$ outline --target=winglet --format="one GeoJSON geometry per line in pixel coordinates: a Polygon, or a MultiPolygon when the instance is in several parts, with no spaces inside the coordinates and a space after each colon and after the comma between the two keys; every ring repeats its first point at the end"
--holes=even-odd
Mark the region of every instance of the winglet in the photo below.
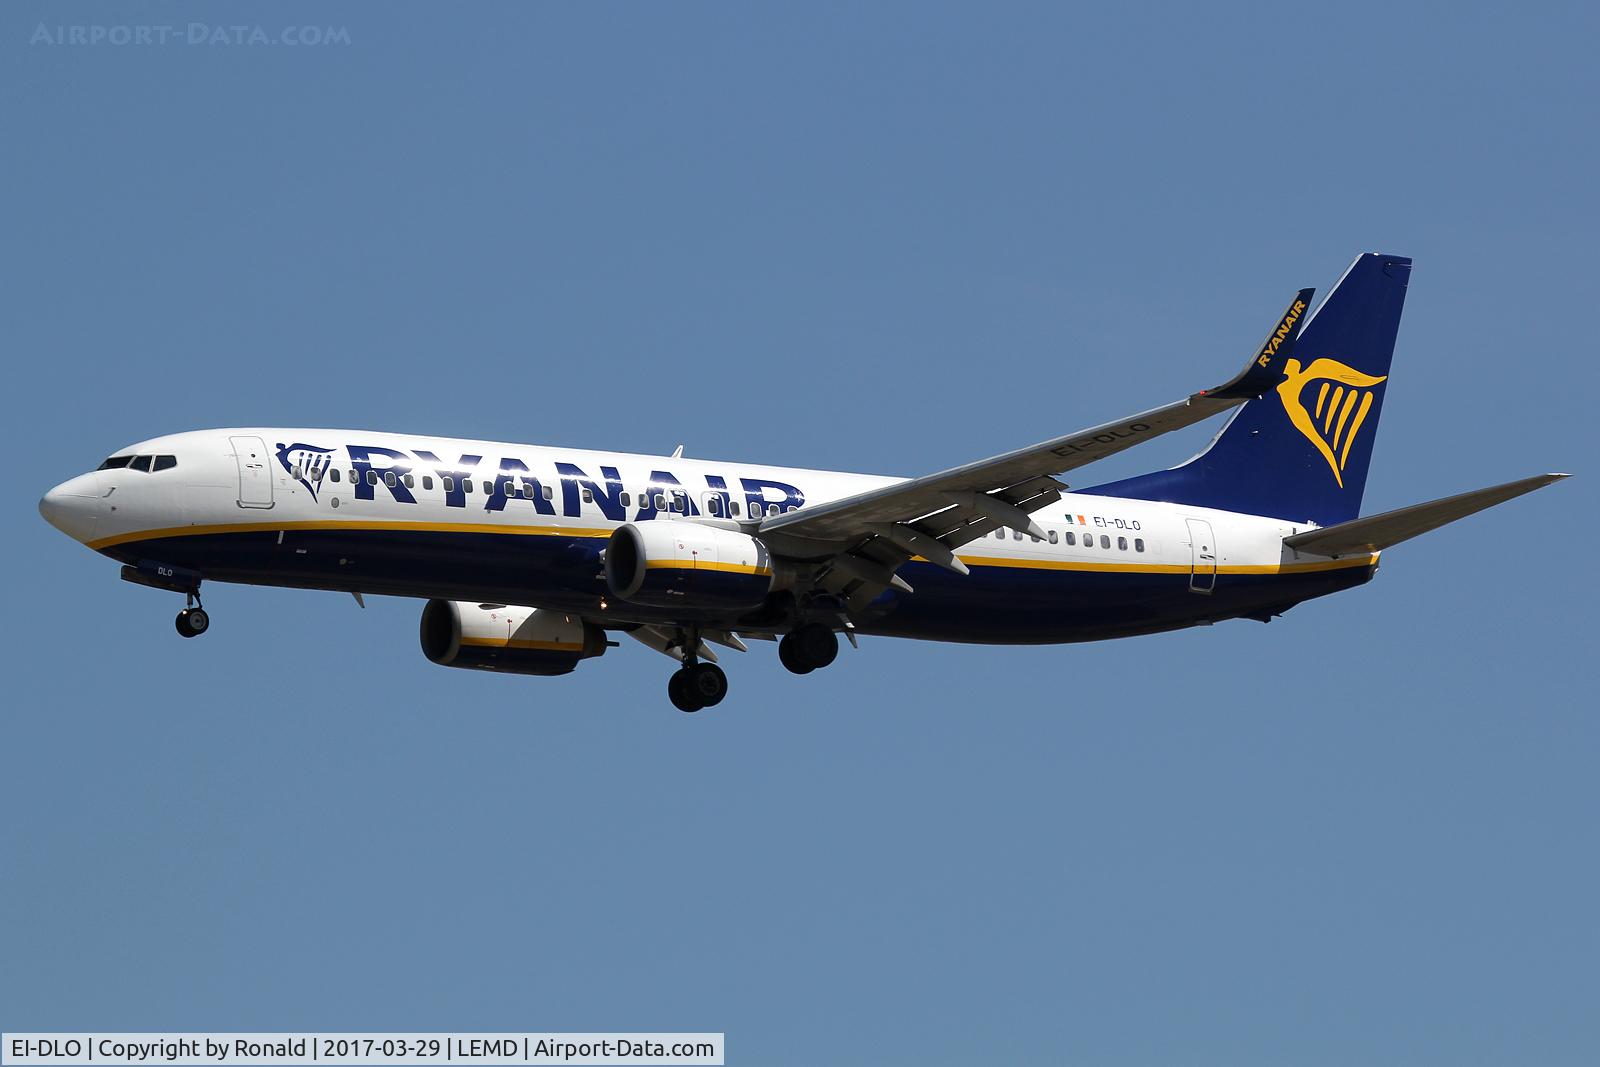
{"type": "Polygon", "coordinates": [[[1241,373],[1223,386],[1199,394],[1212,399],[1247,399],[1262,395],[1285,379],[1281,368],[1294,348],[1315,290],[1308,287],[1299,291],[1266,338],[1256,355],[1241,373]]]}

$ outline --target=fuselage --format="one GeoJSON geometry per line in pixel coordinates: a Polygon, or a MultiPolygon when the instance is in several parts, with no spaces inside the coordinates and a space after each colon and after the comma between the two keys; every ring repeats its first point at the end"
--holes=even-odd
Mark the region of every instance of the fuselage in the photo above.
{"type": "MultiPolygon", "coordinates": [[[[211,581],[524,605],[576,613],[606,626],[671,621],[668,614],[609,597],[601,557],[611,533],[625,522],[749,522],[899,482],[882,476],[377,432],[324,429],[238,428],[188,432],[144,441],[117,452],[103,468],[64,482],[40,502],[46,519],[89,547],[126,565],[191,572],[211,581]]],[[[1267,619],[1298,602],[1363,583],[1376,572],[1376,553],[1333,559],[1301,555],[1282,542],[1311,524],[1158,502],[1070,493],[1033,515],[1046,537],[1002,529],[960,548],[967,576],[915,559],[900,570],[915,593],[887,589],[859,622],[859,632],[946,641],[1031,644],[1090,640],[1160,631],[1236,617],[1267,619]]],[[[782,632],[785,620],[759,611],[703,622],[742,632],[782,632]]]]}

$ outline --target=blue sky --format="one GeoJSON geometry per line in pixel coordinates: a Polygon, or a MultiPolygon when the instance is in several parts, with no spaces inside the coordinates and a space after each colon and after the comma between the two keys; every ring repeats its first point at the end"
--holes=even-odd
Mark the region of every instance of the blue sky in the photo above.
{"type": "MultiPolygon", "coordinates": [[[[0,1029],[719,1030],[732,1063],[1592,1064],[1600,1046],[1592,554],[1596,130],[1595,15],[1585,7],[891,5],[11,5],[0,11],[8,431],[15,454],[4,536],[10,574],[0,811],[0,1029]],[[630,644],[562,679],[501,678],[435,668],[416,649],[418,603],[238,587],[211,589],[212,633],[184,643],[171,630],[174,597],[134,586],[36,516],[41,492],[135,439],[210,425],[333,425],[643,451],[913,475],[1164,403],[1232,373],[1299,285],[1327,287],[1362,249],[1417,260],[1367,494],[1369,513],[1550,469],[1580,477],[1389,553],[1375,583],[1284,617],[1102,645],[1012,650],[869,640],[826,672],[795,679],[761,646],[732,664],[729,703],[691,718],[666,705],[667,660],[630,644]],[[174,25],[344,28],[333,46],[30,44],[44,26],[174,25]]],[[[1094,481],[1180,461],[1210,427],[1107,462],[1094,481]]]]}

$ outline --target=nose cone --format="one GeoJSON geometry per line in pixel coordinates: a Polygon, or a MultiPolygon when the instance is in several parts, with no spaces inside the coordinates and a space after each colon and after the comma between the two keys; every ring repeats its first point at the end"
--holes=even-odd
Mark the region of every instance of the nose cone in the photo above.
{"type": "Polygon", "coordinates": [[[93,539],[100,518],[102,501],[97,474],[84,474],[67,481],[48,491],[39,503],[40,514],[52,525],[74,539],[86,543],[93,539]]]}

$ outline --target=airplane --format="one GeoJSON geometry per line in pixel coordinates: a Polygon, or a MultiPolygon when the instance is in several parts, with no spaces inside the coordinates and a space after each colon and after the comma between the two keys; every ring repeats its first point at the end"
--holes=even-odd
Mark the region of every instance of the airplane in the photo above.
{"type": "Polygon", "coordinates": [[[1239,375],[1161,407],[937,473],[909,479],[692,459],[603,452],[370,431],[294,428],[235,428],[185,432],[136,443],[50,490],[38,505],[47,522],[121,566],[124,580],[185,595],[175,628],[188,639],[208,631],[202,581],[270,586],[424,599],[419,636],[425,658],[444,666],[527,675],[562,675],[631,637],[678,663],[667,684],[672,705],[688,713],[721,703],[729,687],[713,647],[748,652],[747,640],[775,641],[782,666],[802,676],[835,661],[841,633],[971,643],[1056,644],[1143,635],[1238,618],[1268,622],[1299,603],[1370,582],[1383,549],[1566,477],[1554,472],[1362,518],[1360,510],[1412,260],[1376,253],[1359,255],[1315,311],[1310,288],[1299,291],[1239,375]],[[1224,412],[1233,413],[1203,452],[1179,466],[1074,492],[1061,475],[1224,412]]]}

